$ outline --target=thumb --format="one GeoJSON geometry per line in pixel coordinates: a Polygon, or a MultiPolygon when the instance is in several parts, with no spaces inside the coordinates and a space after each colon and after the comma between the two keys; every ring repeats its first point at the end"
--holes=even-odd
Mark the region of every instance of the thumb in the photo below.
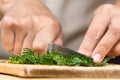
{"type": "Polygon", "coordinates": [[[62,34],[61,34],[55,39],[54,43],[58,45],[62,46],[63,44],[62,34]]]}

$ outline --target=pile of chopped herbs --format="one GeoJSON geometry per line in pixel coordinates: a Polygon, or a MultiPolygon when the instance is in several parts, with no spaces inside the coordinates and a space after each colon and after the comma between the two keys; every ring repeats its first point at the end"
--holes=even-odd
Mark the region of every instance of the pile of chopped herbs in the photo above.
{"type": "Polygon", "coordinates": [[[107,62],[110,58],[105,59],[100,63],[94,63],[92,58],[90,57],[80,56],[72,55],[74,56],[64,57],[62,56],[60,51],[54,51],[48,54],[42,54],[38,56],[35,56],[34,53],[31,49],[25,48],[21,56],[15,56],[17,55],[10,56],[8,61],[9,63],[20,64],[39,64],[54,65],[58,65],[73,66],[104,66],[108,64],[107,62]]]}

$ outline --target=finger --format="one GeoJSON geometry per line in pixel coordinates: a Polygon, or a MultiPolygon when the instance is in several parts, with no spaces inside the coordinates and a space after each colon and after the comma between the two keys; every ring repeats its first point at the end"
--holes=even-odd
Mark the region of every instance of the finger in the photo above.
{"type": "Polygon", "coordinates": [[[12,18],[8,17],[4,17],[6,18],[2,18],[4,19],[2,20],[0,25],[1,27],[1,32],[2,44],[3,48],[7,51],[8,51],[12,52],[14,47],[14,41],[15,37],[14,33],[14,29],[13,29],[15,25],[17,25],[16,21],[12,18]]]}
{"type": "Polygon", "coordinates": [[[35,33],[33,29],[33,31],[31,30],[30,29],[24,40],[23,44],[23,48],[21,49],[28,48],[32,49],[32,46],[36,32],[35,33]]]}
{"type": "Polygon", "coordinates": [[[14,41],[14,32],[12,30],[8,29],[4,30],[4,28],[1,32],[2,44],[3,48],[7,51],[12,52],[13,51],[14,41]]]}
{"type": "Polygon", "coordinates": [[[104,58],[110,51],[115,44],[119,41],[120,37],[119,32],[120,34],[120,31],[115,29],[114,27],[113,27],[109,29],[101,40],[97,45],[95,49],[92,54],[92,56],[94,60],[94,62],[101,62],[104,58]]]}
{"type": "MultiPolygon", "coordinates": [[[[24,40],[23,44],[22,53],[25,47],[26,48],[32,49],[32,47],[36,33],[37,32],[33,30],[29,30],[29,31],[24,40]]],[[[36,51],[35,53],[36,57],[38,55],[38,51],[36,51]]]]}
{"type": "Polygon", "coordinates": [[[62,35],[62,32],[54,41],[54,43],[60,46],[64,45],[63,44],[62,35]]]}
{"type": "Polygon", "coordinates": [[[20,23],[22,27],[23,30],[21,30],[25,32],[23,32],[24,34],[23,33],[24,37],[22,38],[24,38],[22,43],[23,43],[22,47],[22,51],[23,53],[23,48],[28,48],[32,49],[32,44],[35,34],[34,29],[33,31],[34,26],[33,25],[32,19],[33,18],[30,17],[26,18],[20,19],[20,23]]]}
{"type": "Polygon", "coordinates": [[[90,56],[90,55],[94,49],[96,45],[99,41],[105,32],[107,28],[108,22],[109,24],[110,17],[111,16],[104,12],[100,12],[102,13],[98,13],[94,16],[92,21],[87,32],[81,45],[78,51],[85,54],[86,55],[90,56]]]}
{"type": "Polygon", "coordinates": [[[108,55],[109,56],[119,56],[120,54],[120,41],[118,41],[116,45],[113,47],[108,55]]]}
{"type": "Polygon", "coordinates": [[[44,28],[39,31],[35,37],[33,44],[33,47],[32,47],[34,51],[37,51],[41,53],[46,53],[47,51],[47,49],[49,42],[54,41],[57,37],[58,35],[59,37],[60,31],[57,29],[55,28],[59,28],[53,25],[46,25],[48,26],[44,26],[44,28]]]}
{"type": "Polygon", "coordinates": [[[27,34],[21,31],[14,33],[16,34],[14,47],[14,53],[17,55],[21,55],[22,51],[23,42],[26,35],[27,34]]]}
{"type": "MultiPolygon", "coordinates": [[[[19,20],[19,24],[15,30],[16,38],[15,36],[15,41],[14,52],[18,55],[20,55],[22,53],[23,49],[24,45],[25,47],[24,42],[25,38],[27,35],[30,28],[31,30],[31,21],[30,23],[31,19],[29,18],[22,18],[20,19],[19,20]]],[[[28,42],[29,42],[29,41],[28,40],[28,42]]],[[[29,48],[29,47],[28,46],[28,48],[29,48]]]]}

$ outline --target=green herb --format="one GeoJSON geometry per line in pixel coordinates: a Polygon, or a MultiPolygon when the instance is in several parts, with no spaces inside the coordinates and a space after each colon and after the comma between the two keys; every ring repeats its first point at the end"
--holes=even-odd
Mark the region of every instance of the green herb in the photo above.
{"type": "Polygon", "coordinates": [[[75,55],[68,57],[64,57],[62,56],[60,51],[53,51],[52,53],[39,55],[40,56],[35,56],[33,51],[31,49],[25,48],[21,56],[15,56],[17,55],[10,56],[8,61],[9,63],[20,64],[40,64],[55,65],[59,65],[74,66],[103,66],[107,65],[107,61],[108,61],[112,58],[108,58],[104,60],[102,61],[104,62],[98,63],[94,63],[92,58],[83,56],[75,56],[75,55]]]}

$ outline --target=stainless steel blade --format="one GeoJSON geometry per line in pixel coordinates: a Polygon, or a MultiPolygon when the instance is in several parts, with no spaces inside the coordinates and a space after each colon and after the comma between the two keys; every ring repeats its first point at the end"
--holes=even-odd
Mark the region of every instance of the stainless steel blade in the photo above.
{"type": "Polygon", "coordinates": [[[61,46],[59,46],[55,44],[52,42],[50,42],[48,46],[48,53],[50,53],[54,50],[58,50],[61,51],[61,54],[66,57],[74,55],[82,56],[89,57],[78,52],[65,47],[61,46]]]}

